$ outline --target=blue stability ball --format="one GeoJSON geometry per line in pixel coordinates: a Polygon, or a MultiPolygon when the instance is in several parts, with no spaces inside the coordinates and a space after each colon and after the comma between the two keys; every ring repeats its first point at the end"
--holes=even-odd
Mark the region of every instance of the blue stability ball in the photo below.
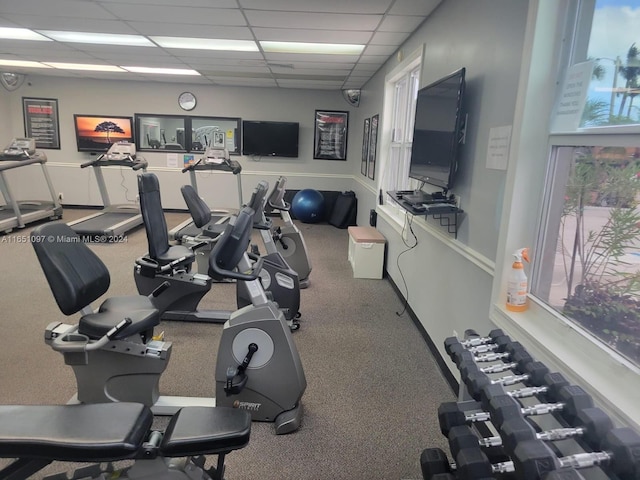
{"type": "Polygon", "coordinates": [[[304,189],[296,193],[291,203],[291,210],[297,219],[305,223],[315,223],[324,219],[325,211],[325,199],[321,192],[313,189],[304,189]]]}

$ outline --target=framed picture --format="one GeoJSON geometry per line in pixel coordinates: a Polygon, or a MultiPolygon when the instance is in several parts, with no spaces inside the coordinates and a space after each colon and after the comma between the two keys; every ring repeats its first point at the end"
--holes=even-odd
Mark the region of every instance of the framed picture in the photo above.
{"type": "Polygon", "coordinates": [[[365,176],[367,176],[368,157],[368,153],[370,130],[370,118],[366,118],[364,120],[363,141],[362,146],[362,150],[361,173],[365,176]]]}
{"type": "Polygon", "coordinates": [[[346,160],[348,129],[348,112],[342,111],[335,111],[315,110],[314,137],[314,159],[339,160],[346,160]]]}
{"type": "Polygon", "coordinates": [[[25,136],[35,140],[36,148],[49,149],[60,149],[59,121],[58,114],[58,103],[57,99],[40,98],[32,98],[22,97],[25,132],[25,136]]]}
{"type": "Polygon", "coordinates": [[[379,113],[371,117],[370,128],[369,142],[368,155],[368,178],[375,180],[375,170],[377,147],[377,138],[379,118],[379,113]]]}

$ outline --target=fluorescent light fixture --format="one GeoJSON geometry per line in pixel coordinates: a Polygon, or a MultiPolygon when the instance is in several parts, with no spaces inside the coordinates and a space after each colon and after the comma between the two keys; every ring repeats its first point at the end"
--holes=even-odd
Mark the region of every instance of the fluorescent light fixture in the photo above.
{"type": "Polygon", "coordinates": [[[5,39],[25,40],[44,41],[53,41],[48,38],[41,35],[31,30],[24,28],[0,27],[0,38],[5,39]]]}
{"type": "Polygon", "coordinates": [[[126,66],[122,66],[121,68],[133,73],[154,74],[184,75],[194,75],[198,76],[201,74],[195,70],[189,69],[162,68],[146,67],[126,66]]]}
{"type": "Polygon", "coordinates": [[[118,66],[108,65],[84,64],[68,63],[46,62],[42,62],[54,68],[60,69],[73,70],[93,71],[112,72],[123,72],[124,70],[118,66]]]}
{"type": "Polygon", "coordinates": [[[232,51],[258,51],[258,47],[254,41],[250,40],[213,39],[203,38],[171,37],[155,36],[149,38],[160,46],[166,48],[189,49],[211,50],[232,51]]]}
{"type": "Polygon", "coordinates": [[[357,44],[340,44],[318,43],[285,42],[275,41],[260,41],[260,44],[265,52],[272,53],[292,53],[315,54],[328,54],[351,55],[359,55],[366,46],[357,44]]]}
{"type": "Polygon", "coordinates": [[[157,46],[145,37],[140,35],[118,34],[60,31],[38,30],[38,32],[54,40],[62,42],[77,43],[102,44],[111,45],[134,46],[144,46],[153,47],[157,46]]]}
{"type": "Polygon", "coordinates": [[[33,61],[13,60],[0,59],[0,66],[13,66],[17,67],[40,68],[53,68],[49,66],[42,63],[33,61]]]}

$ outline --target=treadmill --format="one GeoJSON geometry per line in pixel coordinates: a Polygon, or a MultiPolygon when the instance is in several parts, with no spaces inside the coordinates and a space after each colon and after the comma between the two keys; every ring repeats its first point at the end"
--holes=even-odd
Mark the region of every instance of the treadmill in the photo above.
{"type": "MultiPolygon", "coordinates": [[[[217,147],[207,147],[203,156],[197,162],[182,169],[183,173],[189,172],[191,185],[197,193],[198,191],[196,171],[216,171],[229,172],[236,176],[239,204],[239,210],[243,205],[241,177],[242,166],[236,161],[230,160],[228,150],[217,147]]],[[[192,219],[186,220],[169,231],[169,239],[185,245],[189,245],[193,243],[193,238],[200,235],[202,229],[195,226],[192,219]]],[[[209,230],[218,231],[222,233],[233,212],[218,209],[210,211],[212,215],[209,230]]]]}
{"type": "Polygon", "coordinates": [[[15,228],[24,228],[27,224],[44,219],[56,220],[62,217],[62,209],[55,192],[46,166],[47,158],[44,153],[35,151],[35,140],[30,138],[14,138],[10,143],[0,154],[0,192],[4,200],[4,205],[0,205],[0,232],[9,233],[15,228]],[[24,167],[30,165],[40,165],[43,174],[51,197],[51,201],[33,200],[16,200],[10,188],[9,183],[5,174],[11,170],[24,167]]]}
{"type": "Polygon", "coordinates": [[[81,168],[93,167],[104,207],[98,212],[67,224],[84,240],[89,241],[111,242],[116,240],[127,232],[143,224],[142,216],[138,205],[124,204],[115,205],[111,204],[103,174],[101,168],[114,166],[127,167],[135,171],[142,169],[144,172],[148,166],[146,160],[136,154],[135,144],[128,142],[119,142],[113,144],[106,153],[99,156],[95,159],[81,164],[81,168]]]}

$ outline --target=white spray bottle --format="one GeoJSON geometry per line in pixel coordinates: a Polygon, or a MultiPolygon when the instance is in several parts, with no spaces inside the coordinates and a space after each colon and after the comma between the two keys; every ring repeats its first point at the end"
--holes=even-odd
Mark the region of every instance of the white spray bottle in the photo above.
{"type": "Polygon", "coordinates": [[[523,248],[516,251],[513,255],[515,259],[512,266],[507,282],[507,297],[506,308],[511,311],[520,312],[527,310],[528,306],[527,292],[528,290],[528,281],[524,269],[523,260],[529,262],[528,252],[528,248],[523,248]]]}

